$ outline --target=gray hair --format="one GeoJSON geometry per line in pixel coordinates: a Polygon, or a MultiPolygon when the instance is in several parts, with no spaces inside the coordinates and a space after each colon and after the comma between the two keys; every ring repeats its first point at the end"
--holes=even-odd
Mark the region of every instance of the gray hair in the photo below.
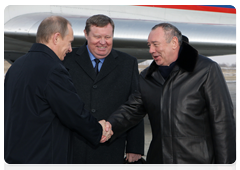
{"type": "Polygon", "coordinates": [[[168,43],[170,43],[173,37],[176,36],[178,39],[179,45],[183,44],[182,43],[182,33],[177,29],[179,28],[177,28],[171,24],[167,23],[161,23],[156,25],[151,29],[154,30],[159,27],[161,27],[164,31],[167,44],[168,43]]]}
{"type": "Polygon", "coordinates": [[[49,40],[51,36],[55,33],[59,32],[63,39],[68,33],[68,23],[71,27],[71,23],[66,19],[60,16],[51,16],[46,18],[45,18],[41,23],[38,28],[36,38],[36,42],[39,43],[48,43],[49,40]]]}

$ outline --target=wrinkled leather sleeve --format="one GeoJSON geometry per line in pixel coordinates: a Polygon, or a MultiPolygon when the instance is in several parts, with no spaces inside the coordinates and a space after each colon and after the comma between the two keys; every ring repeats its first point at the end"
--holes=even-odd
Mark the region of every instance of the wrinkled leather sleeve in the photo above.
{"type": "Polygon", "coordinates": [[[111,123],[114,134],[111,139],[110,141],[112,141],[132,127],[136,125],[143,119],[146,114],[143,104],[142,98],[141,97],[141,93],[138,91],[134,91],[136,92],[131,95],[130,94],[128,101],[123,105],[119,107],[117,111],[116,111],[109,117],[108,121],[111,123]]]}
{"type": "Polygon", "coordinates": [[[213,141],[215,160],[215,163],[220,164],[225,164],[234,163],[236,159],[236,128],[235,121],[233,115],[233,106],[229,92],[228,88],[225,81],[221,70],[217,63],[213,63],[209,71],[207,79],[204,86],[205,91],[206,101],[208,103],[210,123],[211,127],[211,130],[213,141]]]}
{"type": "MultiPolygon", "coordinates": [[[[131,153],[144,155],[144,122],[142,119],[142,121],[132,128],[127,131],[126,146],[126,153],[131,153]]],[[[133,73],[131,85],[131,93],[138,89],[139,83],[139,75],[137,59],[135,57],[134,61],[135,60],[133,69],[133,73]]]]}

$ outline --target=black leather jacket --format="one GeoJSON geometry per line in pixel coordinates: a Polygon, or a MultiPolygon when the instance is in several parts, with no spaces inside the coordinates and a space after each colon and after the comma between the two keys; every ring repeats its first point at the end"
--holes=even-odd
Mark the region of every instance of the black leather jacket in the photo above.
{"type": "Polygon", "coordinates": [[[176,64],[171,73],[169,78],[165,81],[162,77],[155,62],[154,62],[140,74],[140,92],[131,95],[128,101],[117,110],[108,120],[112,124],[114,135],[112,140],[121,133],[141,120],[147,114],[148,114],[152,130],[152,139],[147,156],[147,163],[180,164],[206,164],[217,163],[219,164],[232,163],[236,160],[236,132],[235,121],[233,115],[233,106],[225,80],[218,64],[207,58],[198,54],[194,48],[183,42],[176,64]]]}

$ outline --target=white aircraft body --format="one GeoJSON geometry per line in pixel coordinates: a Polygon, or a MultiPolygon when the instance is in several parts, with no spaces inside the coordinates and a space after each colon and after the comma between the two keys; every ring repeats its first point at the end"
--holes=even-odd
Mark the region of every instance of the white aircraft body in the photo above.
{"type": "Polygon", "coordinates": [[[174,25],[185,35],[189,38],[189,43],[198,50],[200,54],[208,56],[232,54],[236,54],[236,10],[233,6],[225,5],[214,6],[194,5],[152,5],[148,6],[120,5],[100,5],[96,6],[92,5],[67,6],[55,5],[46,5],[42,6],[36,5],[20,5],[16,6],[6,6],[4,13],[4,57],[7,61],[12,62],[27,52],[35,41],[37,29],[42,20],[47,17],[53,15],[63,16],[71,22],[74,33],[74,41],[72,44],[73,47],[77,47],[83,45],[86,41],[83,32],[87,18],[96,14],[104,14],[112,18],[115,24],[113,48],[126,52],[135,57],[140,61],[152,58],[148,51],[147,41],[148,35],[154,25],[163,22],[168,22],[174,25]]]}

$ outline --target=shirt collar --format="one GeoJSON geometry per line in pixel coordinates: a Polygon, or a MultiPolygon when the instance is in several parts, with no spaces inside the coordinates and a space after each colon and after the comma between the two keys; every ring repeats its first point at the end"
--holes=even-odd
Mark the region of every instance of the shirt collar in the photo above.
{"type": "MultiPolygon", "coordinates": [[[[89,56],[92,62],[95,58],[96,60],[96,58],[90,51],[88,47],[88,45],[86,45],[89,55],[89,56]]],[[[101,63],[102,62],[103,63],[105,59],[104,57],[103,59],[99,59],[101,63]]]]}

